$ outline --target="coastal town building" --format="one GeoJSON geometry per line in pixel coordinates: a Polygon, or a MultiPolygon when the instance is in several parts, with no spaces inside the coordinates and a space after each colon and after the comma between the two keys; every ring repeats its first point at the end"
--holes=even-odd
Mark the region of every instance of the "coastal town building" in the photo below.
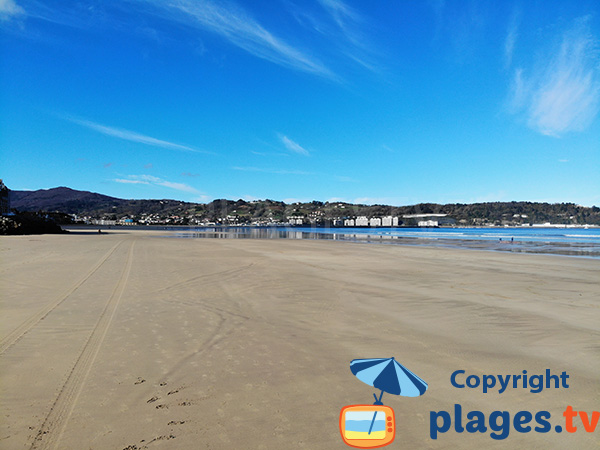
{"type": "Polygon", "coordinates": [[[382,222],[381,218],[377,217],[374,217],[369,219],[369,226],[373,227],[377,227],[382,226],[382,222]]]}
{"type": "Polygon", "coordinates": [[[408,224],[415,223],[420,227],[436,227],[442,225],[455,225],[455,220],[451,218],[446,214],[427,213],[425,214],[411,214],[402,216],[408,224]]]}
{"type": "Polygon", "coordinates": [[[399,218],[395,216],[386,216],[381,219],[383,228],[384,227],[394,227],[398,226],[399,222],[399,218]]]}
{"type": "Polygon", "coordinates": [[[362,226],[369,226],[369,219],[365,216],[360,216],[355,219],[355,226],[359,227],[362,226]]]}
{"type": "Polygon", "coordinates": [[[113,226],[117,224],[117,221],[115,220],[103,219],[93,219],[91,222],[92,225],[111,226],[113,226]]]}
{"type": "Polygon", "coordinates": [[[287,219],[289,224],[294,225],[303,225],[304,221],[304,217],[302,216],[288,216],[287,219]]]}

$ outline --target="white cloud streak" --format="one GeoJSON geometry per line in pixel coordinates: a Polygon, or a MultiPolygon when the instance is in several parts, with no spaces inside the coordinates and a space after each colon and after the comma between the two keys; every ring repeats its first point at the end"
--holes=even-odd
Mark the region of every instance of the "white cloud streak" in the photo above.
{"type": "Polygon", "coordinates": [[[277,134],[280,140],[289,151],[306,156],[310,155],[309,151],[304,148],[297,143],[290,139],[286,136],[281,134],[277,134]]]}
{"type": "Polygon", "coordinates": [[[302,7],[290,4],[293,14],[298,22],[310,31],[326,37],[328,41],[325,47],[338,49],[337,55],[343,54],[351,61],[373,72],[380,72],[379,65],[372,61],[377,51],[368,43],[368,39],[362,31],[362,26],[365,22],[365,18],[342,0],[318,0],[319,5],[326,15],[319,14],[315,11],[311,11],[309,5],[303,4],[302,7]]]}
{"type": "Polygon", "coordinates": [[[512,113],[524,113],[529,127],[545,135],[558,137],[568,132],[581,131],[588,127],[598,113],[600,102],[600,56],[597,39],[590,33],[586,17],[578,21],[574,28],[564,33],[561,43],[550,53],[549,57],[536,65],[527,74],[524,68],[517,68],[514,72],[509,101],[509,108],[512,113]]]}
{"type": "Polygon", "coordinates": [[[509,67],[512,62],[513,54],[518,36],[518,27],[519,29],[521,15],[519,10],[515,10],[511,17],[509,24],[504,46],[504,57],[505,67],[509,67]]]}
{"type": "Polygon", "coordinates": [[[197,1],[183,0],[168,2],[153,0],[144,0],[147,2],[170,13],[170,19],[180,21],[188,25],[210,31],[224,38],[232,44],[244,50],[257,57],[267,60],[276,64],[330,79],[336,80],[337,76],[333,72],[317,59],[308,55],[271,33],[240,7],[230,3],[220,2],[216,3],[206,0],[197,1]]]}
{"type": "Polygon", "coordinates": [[[173,150],[198,153],[211,153],[187,146],[155,138],[132,131],[114,127],[108,126],[87,120],[70,117],[65,118],[74,123],[105,135],[128,141],[145,144],[151,146],[173,150]]]}
{"type": "Polygon", "coordinates": [[[172,182],[156,177],[148,175],[130,175],[124,179],[120,178],[112,180],[119,183],[128,184],[133,184],[152,185],[164,187],[175,190],[185,192],[196,194],[201,194],[198,190],[186,184],[182,183],[172,182]]]}
{"type": "Polygon", "coordinates": [[[349,22],[356,22],[360,21],[360,16],[350,7],[340,0],[318,0],[321,5],[330,13],[333,19],[339,27],[341,29],[346,32],[349,38],[354,39],[353,35],[349,29],[349,22]]]}
{"type": "Polygon", "coordinates": [[[16,0],[0,0],[0,21],[8,20],[14,17],[20,16],[25,14],[25,10],[14,1],[16,0]]]}
{"type": "MultiPolygon", "coordinates": [[[[105,26],[109,26],[112,28],[125,28],[125,23],[121,20],[110,14],[111,6],[106,2],[96,2],[83,0],[76,3],[67,1],[25,0],[0,0],[0,16],[3,8],[1,4],[15,4],[15,1],[19,2],[21,6],[17,6],[19,14],[35,21],[44,21],[55,25],[67,27],[80,30],[100,29],[105,26]]],[[[35,28],[32,25],[25,28],[30,32],[34,32],[35,28]]],[[[50,39],[52,35],[44,34],[44,39],[50,39]]],[[[131,30],[131,25],[126,28],[131,30]]]]}

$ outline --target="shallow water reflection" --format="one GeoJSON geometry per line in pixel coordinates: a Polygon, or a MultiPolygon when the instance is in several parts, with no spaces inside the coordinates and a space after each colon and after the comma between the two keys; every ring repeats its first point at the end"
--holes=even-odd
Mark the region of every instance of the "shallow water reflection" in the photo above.
{"type": "Polygon", "coordinates": [[[428,235],[419,236],[414,234],[410,236],[394,234],[370,234],[364,231],[354,233],[347,231],[338,233],[330,229],[323,229],[297,230],[288,228],[274,227],[206,227],[208,228],[189,229],[171,232],[167,237],[198,239],[258,239],[329,240],[361,243],[390,244],[486,250],[501,251],[521,253],[536,253],[600,258],[600,244],[592,242],[566,242],[547,240],[499,239],[480,239],[463,236],[459,238],[439,237],[428,235]]]}

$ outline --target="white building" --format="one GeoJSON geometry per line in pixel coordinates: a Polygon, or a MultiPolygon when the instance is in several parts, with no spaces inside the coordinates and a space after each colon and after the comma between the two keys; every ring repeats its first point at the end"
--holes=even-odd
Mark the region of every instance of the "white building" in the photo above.
{"type": "Polygon", "coordinates": [[[438,227],[438,221],[434,220],[427,220],[425,221],[419,221],[418,223],[418,227],[438,227]]]}
{"type": "Polygon", "coordinates": [[[289,216],[288,218],[287,216],[288,222],[292,225],[303,225],[304,221],[304,220],[303,216],[289,216]]]}
{"type": "Polygon", "coordinates": [[[116,225],[117,221],[116,220],[98,219],[93,219],[92,222],[93,225],[109,226],[113,226],[116,225]]]}
{"type": "Polygon", "coordinates": [[[355,220],[353,219],[345,219],[344,222],[344,226],[349,227],[354,227],[355,225],[355,220]]]}
{"type": "Polygon", "coordinates": [[[355,223],[356,226],[369,226],[369,219],[365,216],[360,216],[356,218],[355,223]]]}
{"type": "Polygon", "coordinates": [[[382,225],[382,221],[381,218],[371,218],[369,221],[369,226],[374,227],[378,227],[382,225]]]}
{"type": "Polygon", "coordinates": [[[397,227],[399,224],[399,218],[396,216],[386,216],[381,218],[381,223],[383,227],[397,227]]]}
{"type": "Polygon", "coordinates": [[[449,225],[454,225],[455,219],[451,218],[446,214],[442,214],[429,213],[425,214],[417,214],[403,215],[403,219],[409,219],[409,224],[410,222],[415,223],[411,220],[417,221],[418,226],[430,226],[449,225]],[[421,225],[422,222],[425,225],[421,225]],[[435,223],[433,225],[430,223],[435,223]]]}

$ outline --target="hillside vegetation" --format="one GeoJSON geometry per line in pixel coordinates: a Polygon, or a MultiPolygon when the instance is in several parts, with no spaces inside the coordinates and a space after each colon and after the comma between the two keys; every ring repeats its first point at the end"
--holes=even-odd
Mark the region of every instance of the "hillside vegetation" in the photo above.
{"type": "Polygon", "coordinates": [[[100,194],[61,187],[52,189],[33,191],[10,191],[11,207],[20,211],[40,211],[70,214],[82,217],[113,219],[131,218],[135,221],[148,216],[167,218],[176,218],[176,223],[188,223],[192,218],[218,223],[249,223],[257,221],[284,222],[291,216],[306,218],[307,222],[325,224],[335,219],[360,216],[375,217],[420,214],[446,214],[456,221],[456,225],[494,225],[509,224],[514,225],[539,223],[600,225],[600,208],[579,206],[572,203],[496,202],[465,204],[446,204],[424,203],[408,206],[372,205],[359,205],[341,202],[328,202],[286,203],[267,199],[254,201],[218,199],[206,204],[185,202],[174,200],[133,200],[121,199],[100,194]]]}

